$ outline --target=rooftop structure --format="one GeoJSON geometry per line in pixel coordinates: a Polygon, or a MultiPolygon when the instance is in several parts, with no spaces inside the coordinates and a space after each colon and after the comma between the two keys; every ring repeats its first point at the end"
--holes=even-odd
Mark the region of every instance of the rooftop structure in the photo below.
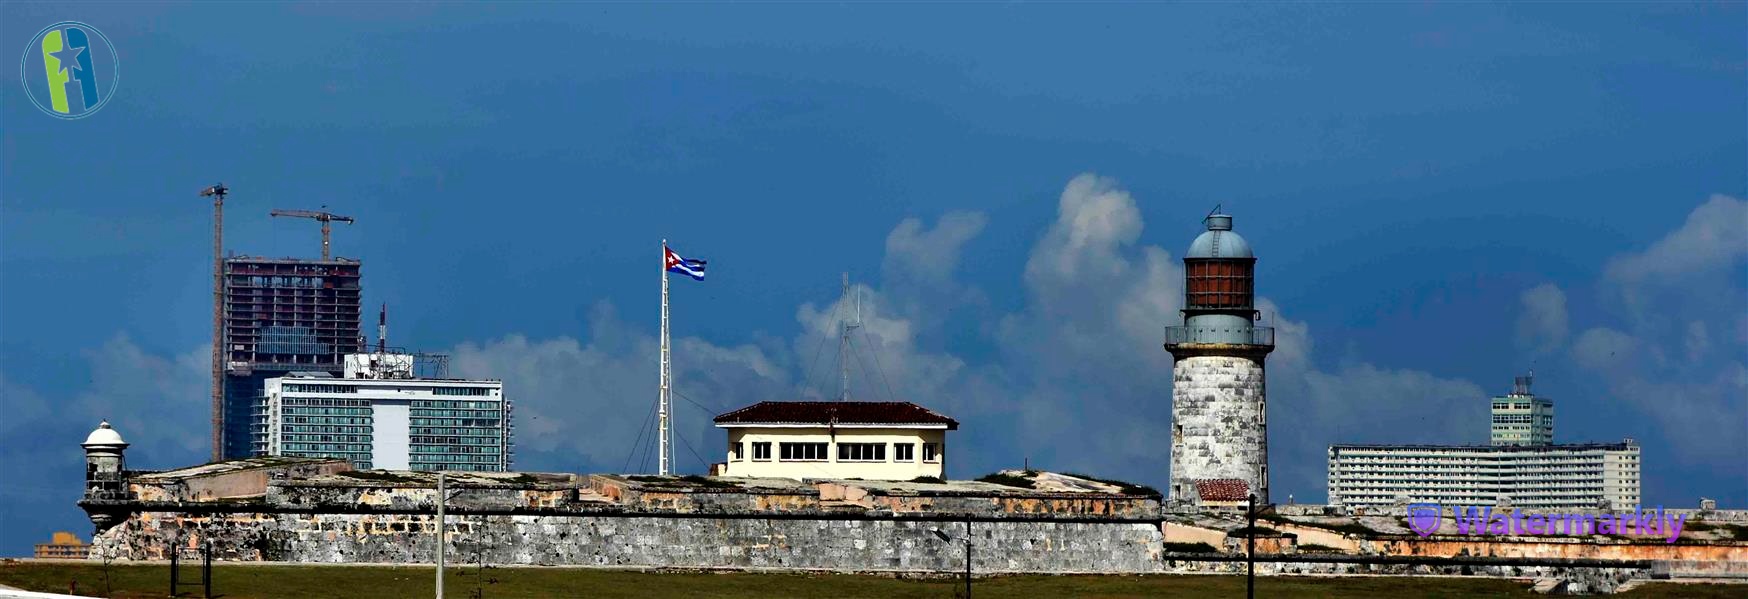
{"type": "Polygon", "coordinates": [[[1507,395],[1491,399],[1491,444],[1496,445],[1553,445],[1553,404],[1551,399],[1536,396],[1531,392],[1532,376],[1515,377],[1513,392],[1507,395]]]}
{"type": "Polygon", "coordinates": [[[1256,258],[1248,242],[1232,230],[1232,217],[1217,211],[1204,219],[1205,229],[1191,244],[1185,256],[1184,324],[1165,328],[1165,347],[1175,357],[1172,396],[1171,465],[1169,495],[1174,503],[1230,504],[1230,499],[1203,499],[1203,481],[1225,481],[1217,487],[1234,490],[1245,499],[1255,493],[1260,504],[1268,503],[1266,392],[1264,370],[1265,357],[1274,349],[1273,328],[1254,326],[1259,314],[1254,305],[1254,270],[1256,258]]]}
{"type": "Polygon", "coordinates": [[[870,480],[910,480],[922,477],[942,478],[944,474],[945,432],[958,429],[958,421],[910,402],[774,402],[766,401],[715,417],[716,427],[728,430],[728,458],[721,466],[721,475],[732,477],[766,477],[800,479],[852,478],[870,480]]]}

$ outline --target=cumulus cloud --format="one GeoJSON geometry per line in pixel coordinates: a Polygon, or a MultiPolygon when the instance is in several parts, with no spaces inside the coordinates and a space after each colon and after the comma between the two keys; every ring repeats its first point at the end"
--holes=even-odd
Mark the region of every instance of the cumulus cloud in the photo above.
{"type": "MultiPolygon", "coordinates": [[[[654,464],[646,449],[655,445],[644,436],[654,425],[647,421],[657,396],[659,343],[655,336],[621,320],[609,304],[597,304],[592,310],[587,341],[562,336],[538,341],[517,334],[481,344],[463,343],[452,350],[452,366],[458,376],[504,379],[506,395],[515,402],[518,467],[552,470],[621,470],[637,452],[636,462],[654,464]]],[[[702,464],[720,460],[722,451],[715,442],[706,442],[713,430],[708,420],[726,407],[787,396],[787,372],[753,345],[719,346],[694,338],[674,339],[674,370],[674,404],[675,458],[685,471],[703,471],[702,464]]]]}
{"type": "Polygon", "coordinates": [[[1566,295],[1559,287],[1550,283],[1545,283],[1525,291],[1520,297],[1522,311],[1517,321],[1517,339],[1519,346],[1535,354],[1544,354],[1555,350],[1564,343],[1569,333],[1569,321],[1566,295]]]}
{"type": "Polygon", "coordinates": [[[1607,371],[1636,361],[1635,350],[1639,344],[1633,337],[1620,331],[1605,327],[1595,327],[1582,332],[1574,342],[1571,351],[1572,357],[1577,364],[1586,368],[1597,371],[1607,371]]]}
{"type": "Polygon", "coordinates": [[[1610,260],[1606,268],[1607,276],[1616,283],[1629,284],[1655,280],[1675,280],[1702,273],[1712,273],[1732,265],[1748,254],[1748,201],[1718,194],[1691,212],[1682,226],[1661,239],[1642,252],[1626,254],[1610,260]]]}
{"type": "Polygon", "coordinates": [[[1748,201],[1715,194],[1689,212],[1683,224],[1643,250],[1609,258],[1601,291],[1602,300],[1620,299],[1614,309],[1574,339],[1568,351],[1573,364],[1598,381],[1607,401],[1627,408],[1657,426],[1640,428],[1664,433],[1679,464],[1706,464],[1722,459],[1739,461],[1748,451],[1748,441],[1741,433],[1748,418],[1748,371],[1741,348],[1748,338],[1744,333],[1744,314],[1748,314],[1748,270],[1742,267],[1748,255],[1748,201]],[[1732,341],[1736,351],[1712,352],[1714,334],[1732,341]]]}

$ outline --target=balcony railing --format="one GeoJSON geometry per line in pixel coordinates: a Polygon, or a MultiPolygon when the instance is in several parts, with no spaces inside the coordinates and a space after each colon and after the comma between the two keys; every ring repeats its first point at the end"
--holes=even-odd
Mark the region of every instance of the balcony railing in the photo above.
{"type": "Polygon", "coordinates": [[[1243,328],[1196,326],[1167,326],[1165,330],[1165,341],[1166,345],[1191,344],[1242,344],[1266,346],[1274,346],[1274,327],[1253,327],[1243,328]]]}

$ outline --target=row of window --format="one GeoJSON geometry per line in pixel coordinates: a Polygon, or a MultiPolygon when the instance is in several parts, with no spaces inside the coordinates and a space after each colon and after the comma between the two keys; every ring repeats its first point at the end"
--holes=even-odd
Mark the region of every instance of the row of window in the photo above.
{"type": "Polygon", "coordinates": [[[421,427],[443,426],[452,427],[472,427],[495,428],[499,426],[500,420],[494,419],[435,418],[428,418],[414,417],[410,419],[410,426],[421,427]]]}
{"type": "Polygon", "coordinates": [[[499,410],[475,410],[453,409],[426,409],[416,408],[411,411],[411,416],[415,417],[436,418],[442,417],[451,418],[491,418],[500,416],[499,410]]]}
{"type": "Polygon", "coordinates": [[[284,384],[284,391],[294,393],[326,393],[349,394],[357,393],[358,387],[349,385],[305,384],[284,384]]]}
{"type": "Polygon", "coordinates": [[[437,387],[432,389],[433,395],[460,396],[488,396],[490,389],[485,387],[437,387]]]}
{"type": "MultiPolygon", "coordinates": [[[[836,462],[887,462],[887,443],[877,443],[841,442],[836,444],[836,462]]],[[[778,447],[778,461],[826,461],[828,457],[828,442],[779,442],[778,447]]],[[[916,462],[916,443],[891,443],[893,462],[916,462]]],[[[772,457],[772,442],[751,442],[752,461],[770,461],[772,457]]],[[[935,462],[939,460],[939,448],[937,443],[922,443],[922,462],[935,462]]],[[[734,461],[746,460],[744,442],[730,443],[730,453],[734,461]]]]}
{"type": "Polygon", "coordinates": [[[410,429],[411,434],[416,435],[443,436],[458,436],[488,434],[497,435],[497,429],[493,427],[487,427],[483,429],[479,427],[415,427],[410,429]]]}
{"type": "Polygon", "coordinates": [[[282,414],[289,415],[325,415],[348,416],[367,416],[372,414],[371,408],[366,407],[362,408],[350,407],[287,407],[282,410],[282,414]]]}
{"type": "Polygon", "coordinates": [[[311,416],[285,416],[282,421],[292,424],[337,425],[367,425],[371,423],[369,418],[353,417],[311,416]]]}
{"type": "Polygon", "coordinates": [[[411,402],[411,407],[416,409],[421,408],[477,409],[497,410],[503,405],[499,402],[495,401],[436,400],[415,400],[411,402]]]}
{"type": "Polygon", "coordinates": [[[409,461],[414,470],[427,469],[421,466],[428,464],[447,463],[496,463],[500,460],[498,455],[470,455],[448,454],[417,454],[419,459],[409,461]]]}
{"type": "Polygon", "coordinates": [[[363,399],[312,398],[288,397],[282,399],[282,405],[287,406],[335,406],[358,407],[367,407],[371,406],[371,400],[363,399]]]}
{"type": "MultiPolygon", "coordinates": [[[[322,426],[302,425],[286,425],[281,427],[281,433],[316,433],[339,434],[349,434],[370,433],[374,431],[371,426],[346,426],[326,425],[322,426]]],[[[263,426],[258,432],[265,431],[263,426]]]]}

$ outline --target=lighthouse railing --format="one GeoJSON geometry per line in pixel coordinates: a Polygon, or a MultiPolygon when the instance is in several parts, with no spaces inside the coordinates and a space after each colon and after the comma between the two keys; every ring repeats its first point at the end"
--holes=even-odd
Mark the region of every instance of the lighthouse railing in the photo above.
{"type": "Polygon", "coordinates": [[[1275,342],[1275,331],[1273,327],[1171,326],[1166,326],[1165,331],[1165,344],[1170,345],[1193,344],[1238,344],[1268,346],[1273,346],[1275,342]]]}

